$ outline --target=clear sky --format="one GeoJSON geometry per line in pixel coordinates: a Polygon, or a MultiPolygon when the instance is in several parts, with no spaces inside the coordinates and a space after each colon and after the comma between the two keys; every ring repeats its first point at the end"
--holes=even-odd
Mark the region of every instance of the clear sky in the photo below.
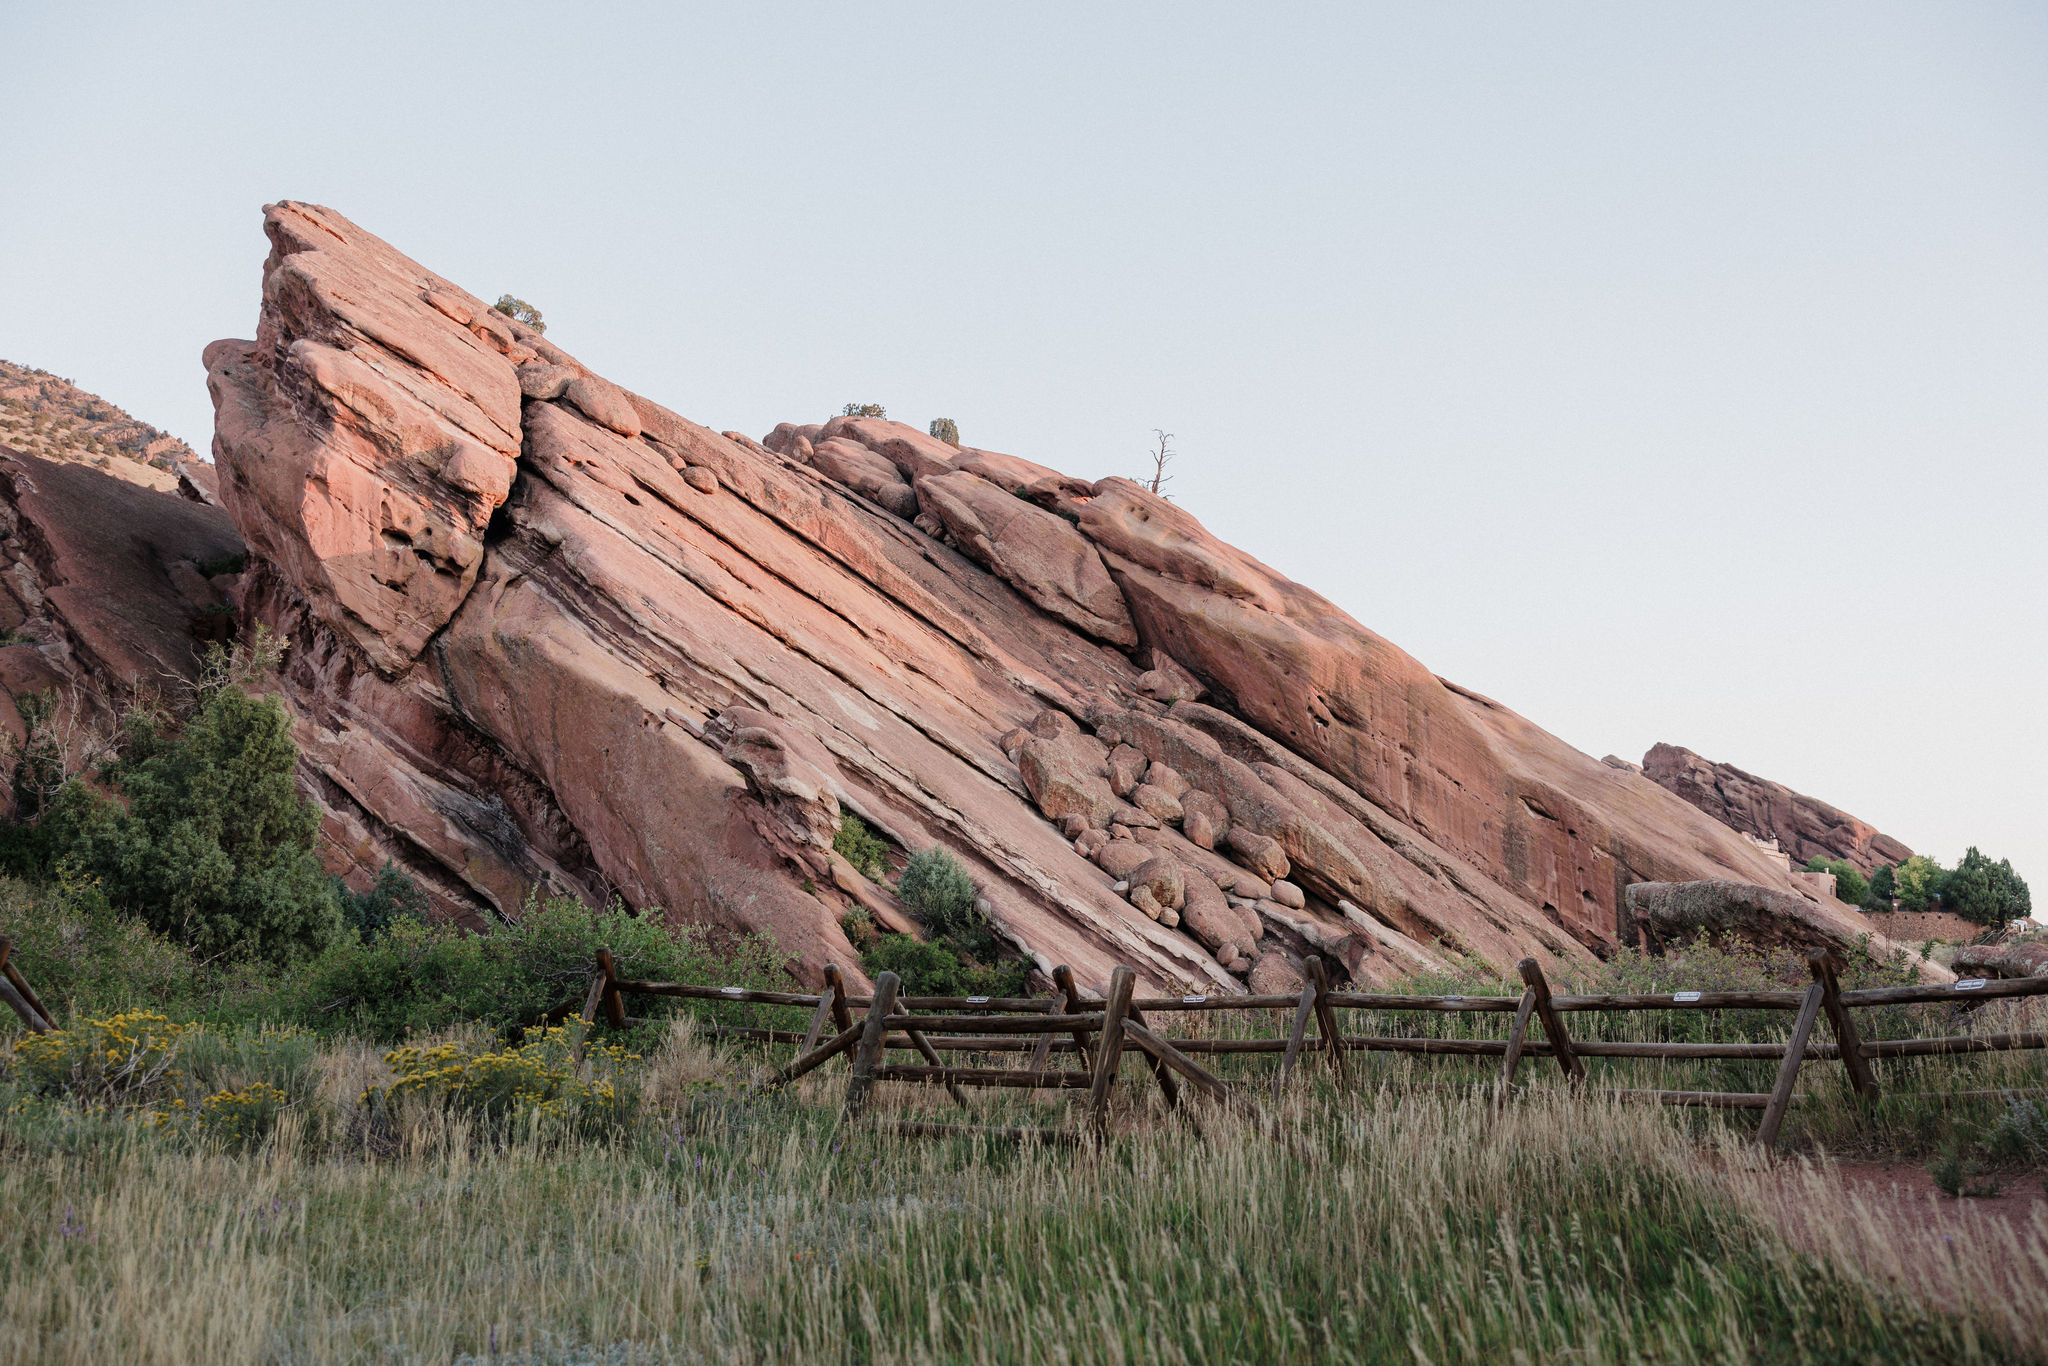
{"type": "Polygon", "coordinates": [[[0,5],[0,356],[54,370],[203,448],[211,428],[198,353],[209,339],[253,332],[266,200],[326,202],[475,293],[533,300],[561,344],[605,374],[710,425],[757,432],[871,400],[913,423],[954,416],[965,440],[1090,476],[1137,472],[1155,426],[1175,433],[1174,495],[1215,531],[1326,595],[1447,677],[1500,699],[1594,756],[1673,741],[1827,799],[1948,863],[1974,842],[2048,886],[2048,8],[2038,4],[972,5],[0,5]]]}

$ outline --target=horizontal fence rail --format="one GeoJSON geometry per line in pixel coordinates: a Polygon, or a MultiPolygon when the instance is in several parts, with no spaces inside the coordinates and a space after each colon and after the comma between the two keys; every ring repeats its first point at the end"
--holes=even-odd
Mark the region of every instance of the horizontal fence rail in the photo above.
{"type": "MultiPolygon", "coordinates": [[[[1499,1077],[1488,1084],[1498,1109],[1516,1092],[1519,1067],[1529,1058],[1554,1061],[1572,1088],[1587,1091],[1586,1058],[1778,1061],[1774,1087],[1760,1092],[1604,1088],[1596,1094],[1664,1105],[1762,1111],[1756,1142],[1772,1149],[1788,1109],[1804,1099],[1793,1091],[1801,1065],[1811,1061],[1841,1061],[1855,1095],[1867,1103],[1879,1098],[1871,1060],[2048,1048],[2048,1031],[1863,1041],[1849,1012],[1861,1008],[2025,998],[2048,994],[2048,979],[1964,979],[1951,984],[1843,991],[1824,952],[1808,952],[1812,984],[1804,990],[1553,995],[1534,959],[1517,965],[1525,989],[1519,997],[1333,991],[1320,961],[1311,959],[1299,994],[1136,996],[1132,969],[1115,968],[1106,997],[1083,997],[1067,967],[1055,968],[1056,997],[906,997],[895,973],[879,973],[872,995],[849,995],[836,967],[827,966],[824,990],[810,993],[623,980],[603,950],[580,1013],[583,1024],[629,1024],[624,998],[634,994],[810,1009],[808,1030],[715,1025],[712,1036],[797,1046],[798,1054],[768,1079],[782,1086],[845,1054],[851,1071],[842,1110],[849,1121],[863,1117],[877,1081],[943,1085],[966,1107],[966,1087],[1087,1092],[1089,1130],[1101,1135],[1122,1056],[1143,1056],[1169,1109],[1179,1104],[1183,1084],[1221,1105],[1244,1107],[1250,1086],[1223,1081],[1195,1057],[1275,1053],[1281,1060],[1270,1089],[1278,1097],[1304,1057],[1319,1057],[1341,1087],[1348,1082],[1345,1054],[1378,1052],[1426,1057],[1499,1059],[1499,1077]],[[1565,1018],[1593,1012],[1783,1011],[1792,1017],[1784,1042],[1690,1042],[1572,1038],[1565,1018]],[[1346,1009],[1424,1015],[1499,1015],[1513,1018],[1506,1038],[1343,1034],[1335,1012],[1346,1009]],[[1217,1011],[1290,1011],[1292,1025],[1284,1038],[1176,1038],[1159,1031],[1166,1016],[1217,1011]],[[964,1066],[942,1062],[944,1053],[1029,1054],[1018,1066],[964,1066]],[[915,1051],[921,1063],[886,1062],[890,1049],[915,1051]],[[1824,1015],[1832,1040],[1814,1037],[1824,1015]]],[[[1083,1136],[1067,1130],[884,1121],[891,1133],[925,1136],[971,1133],[1064,1142],[1083,1136]]],[[[571,997],[545,1018],[564,1019],[578,1007],[571,997]]]]}

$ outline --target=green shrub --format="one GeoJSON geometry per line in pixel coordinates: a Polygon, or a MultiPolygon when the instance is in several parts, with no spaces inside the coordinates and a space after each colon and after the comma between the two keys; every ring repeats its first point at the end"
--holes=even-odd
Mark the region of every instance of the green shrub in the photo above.
{"type": "Polygon", "coordinates": [[[2048,1104],[2023,1097],[2008,1097],[2006,1111],[1991,1128],[1986,1137],[1986,1148],[2001,1159],[2034,1161],[2048,1154],[2048,1104]]]}
{"type": "Polygon", "coordinates": [[[934,846],[911,856],[899,880],[898,896],[934,937],[948,937],[981,928],[981,918],[974,909],[975,887],[964,866],[944,847],[934,846]]]}
{"type": "Polygon", "coordinates": [[[123,756],[102,770],[119,799],[106,798],[76,779],[63,785],[41,823],[8,850],[19,871],[49,871],[62,864],[98,881],[109,903],[204,957],[255,958],[282,964],[318,950],[343,932],[340,905],[315,852],[319,818],[295,787],[297,755],[288,716],[276,699],[255,697],[230,684],[210,691],[181,731],[156,712],[130,713],[123,756]]]}
{"type": "Polygon", "coordinates": [[[278,1115],[290,1102],[285,1090],[259,1080],[236,1089],[218,1091],[206,1097],[199,1105],[195,1122],[200,1132],[233,1145],[244,1146],[261,1140],[274,1126],[278,1115]]]}
{"type": "Polygon", "coordinates": [[[13,940],[12,960],[48,1008],[59,1017],[106,1016],[143,1005],[183,1015],[197,990],[200,971],[191,951],[171,942],[135,917],[120,914],[111,907],[95,882],[73,878],[37,885],[12,877],[0,877],[0,932],[13,940]]]}
{"type": "Polygon", "coordinates": [[[13,1064],[35,1090],[48,1094],[63,1093],[91,1103],[103,1104],[145,1099],[176,1078],[174,1070],[180,1039],[189,1027],[157,1013],[136,1010],[110,1017],[80,1020],[66,1029],[30,1035],[18,1041],[13,1048],[13,1064]]]}
{"type": "Polygon", "coordinates": [[[546,329],[540,310],[523,300],[505,293],[493,306],[495,310],[531,328],[537,333],[544,333],[546,329]]]}
{"type": "Polygon", "coordinates": [[[1879,866],[1872,874],[1869,880],[1864,905],[1870,909],[1886,912],[1892,910],[1892,901],[1896,894],[1894,865],[1885,864],[1879,866]]]}
{"type": "Polygon", "coordinates": [[[1024,963],[1009,963],[986,967],[963,959],[949,943],[920,941],[908,935],[889,934],[881,936],[861,957],[862,967],[871,978],[883,971],[895,971],[902,980],[904,994],[932,996],[1021,996],[1025,993],[1028,968],[1024,963]]]}
{"type": "Polygon", "coordinates": [[[960,445],[960,438],[956,422],[950,418],[936,418],[929,424],[929,435],[957,449],[960,445]]]}
{"type": "Polygon", "coordinates": [[[618,1044],[589,1044],[583,1062],[594,1075],[581,1077],[573,1052],[584,1031],[580,1025],[535,1030],[521,1046],[482,1051],[453,1041],[428,1047],[401,1047],[385,1056],[398,1078],[387,1087],[374,1089],[363,1098],[374,1109],[413,1097],[439,1103],[499,1127],[528,1117],[560,1121],[582,1132],[610,1133],[626,1128],[637,1108],[639,1096],[636,1071],[628,1066],[641,1058],[618,1044]]]}
{"type": "Polygon", "coordinates": [[[884,405],[873,403],[863,404],[849,403],[842,408],[841,415],[849,417],[863,417],[886,418],[886,411],[884,405]]]}
{"type": "Polygon", "coordinates": [[[362,939],[372,938],[381,933],[395,920],[401,918],[426,920],[430,901],[418,882],[388,860],[378,872],[370,889],[362,893],[351,892],[343,883],[336,888],[344,919],[362,939]]]}
{"type": "MultiPolygon", "coordinates": [[[[507,1036],[568,998],[580,1005],[598,947],[608,948],[622,977],[788,990],[793,981],[771,937],[720,939],[697,927],[670,927],[655,911],[636,917],[617,905],[597,912],[570,897],[530,901],[516,923],[481,934],[452,924],[397,918],[375,940],[343,939],[291,976],[271,999],[252,1007],[271,1018],[390,1042],[473,1019],[507,1036]]],[[[685,1011],[709,1017],[715,1005],[664,997],[633,1000],[634,1013],[653,1018],[685,1011]]]]}
{"type": "Polygon", "coordinates": [[[860,954],[874,946],[882,935],[871,912],[865,907],[856,907],[841,917],[841,926],[851,946],[860,954]]]}
{"type": "Polygon", "coordinates": [[[871,831],[858,815],[841,809],[841,824],[834,836],[833,846],[858,872],[871,879],[878,880],[889,871],[887,842],[871,831]]]}
{"type": "Polygon", "coordinates": [[[1938,1188],[1952,1198],[1986,1198],[1998,1195],[2004,1188],[2004,1182],[1995,1176],[1982,1161],[1967,1157],[1960,1143],[1950,1143],[1926,1168],[1938,1188]]]}

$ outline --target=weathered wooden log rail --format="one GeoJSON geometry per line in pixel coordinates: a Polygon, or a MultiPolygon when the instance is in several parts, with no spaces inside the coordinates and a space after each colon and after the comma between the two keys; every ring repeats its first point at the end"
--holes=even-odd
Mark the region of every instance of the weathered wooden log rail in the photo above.
{"type": "Polygon", "coordinates": [[[33,1033],[48,1033],[54,1028],[53,1019],[48,1010],[12,962],[12,942],[10,937],[0,935],[0,999],[13,1009],[33,1033]]]}
{"type": "MultiPolygon", "coordinates": [[[[2048,1048],[2048,1030],[1863,1041],[1850,1014],[1852,1009],[1930,1004],[1965,1004],[2048,995],[2048,978],[1966,979],[1943,985],[1842,990],[1828,956],[1816,949],[1807,955],[1813,982],[1805,991],[1680,992],[1553,996],[1535,960],[1520,962],[1521,997],[1333,992],[1321,962],[1311,959],[1300,994],[1135,996],[1132,970],[1115,968],[1105,999],[1084,998],[1066,966],[1054,969],[1055,998],[902,997],[896,973],[881,973],[872,996],[849,996],[837,969],[828,965],[823,992],[805,993],[623,979],[608,950],[599,949],[578,1018],[576,1062],[600,1013],[612,1029],[640,1023],[624,1010],[627,994],[810,1009],[807,1030],[713,1025],[712,1036],[797,1045],[797,1055],[768,1080],[784,1086],[844,1054],[853,1054],[843,1115],[861,1119],[876,1081],[945,1085],[963,1107],[971,1104],[962,1086],[1088,1091],[1089,1132],[1103,1134],[1122,1056],[1144,1056],[1168,1108],[1178,1106],[1182,1081],[1226,1107],[1245,1108],[1249,1087],[1222,1081],[1190,1055],[1281,1054],[1271,1093],[1280,1096],[1305,1053],[1325,1058],[1340,1089],[1350,1081],[1344,1058],[1349,1051],[1500,1059],[1495,1108],[1515,1094],[1519,1067],[1526,1058],[1552,1058],[1573,1088],[1584,1089],[1588,1058],[1779,1061],[1776,1082],[1768,1093],[1608,1088],[1609,1097],[1678,1106],[1761,1110],[1757,1144],[1773,1148],[1804,1062],[1842,1061],[1853,1093],[1866,1104],[1881,1096],[1871,1060],[2048,1048]],[[1794,1016],[1786,1042],[1626,1041],[1570,1037],[1565,1017],[1586,1012],[1731,1010],[1786,1011],[1794,1016]],[[1344,1035],[1336,1011],[1344,1009],[1431,1014],[1512,1014],[1506,1038],[1344,1035]],[[1154,1030],[1150,1019],[1171,1014],[1261,1010],[1291,1011],[1291,1026],[1285,1038],[1173,1038],[1154,1030]],[[1030,1053],[1023,1067],[954,1066],[941,1062],[939,1052],[1030,1053]],[[922,1064],[889,1064],[888,1049],[915,1050],[922,1064]],[[1053,1053],[1076,1057],[1074,1068],[1052,1067],[1053,1053]],[[1825,1015],[1833,1042],[1812,1037],[1825,1015]]],[[[51,1013],[13,964],[11,939],[0,935],[0,998],[37,1034],[55,1029],[51,1013]]],[[[1075,1131],[1021,1127],[979,1128],[904,1121],[886,1127],[912,1137],[966,1133],[1067,1142],[1083,1136],[1075,1131]]],[[[574,995],[542,1016],[552,1022],[578,1013],[574,995]]],[[[2004,1092],[1951,1092],[1952,1099],[1976,1099],[2004,1092]]]]}
{"type": "MultiPolygon", "coordinates": [[[[1321,963],[1312,959],[1300,994],[1135,996],[1132,970],[1117,967],[1104,999],[1083,998],[1066,967],[1055,968],[1056,998],[904,997],[895,973],[880,973],[873,995],[851,996],[833,967],[821,993],[800,993],[620,979],[602,950],[581,1014],[587,1027],[602,1009],[609,1024],[625,1025],[624,996],[638,994],[811,1009],[807,1031],[714,1025],[712,1036],[798,1045],[798,1054],[768,1080],[782,1086],[845,1054],[852,1055],[843,1115],[862,1119],[877,1081],[942,1084],[966,1107],[965,1087],[1087,1091],[1088,1132],[1103,1134],[1122,1056],[1144,1056],[1168,1108],[1179,1105],[1182,1082],[1221,1105],[1243,1108],[1251,1088],[1226,1082],[1194,1060],[1198,1055],[1280,1054],[1270,1091],[1279,1097],[1305,1054],[1322,1057],[1340,1088],[1350,1082],[1344,1055],[1357,1052],[1500,1059],[1494,1104],[1506,1105],[1524,1059],[1551,1059],[1574,1089],[1586,1088],[1588,1058],[1779,1061],[1773,1088],[1763,1093],[1607,1088],[1613,1098],[1670,1105],[1763,1111],[1755,1141],[1774,1148],[1804,1062],[1841,1061],[1855,1096],[1867,1104],[1880,1098],[1871,1060],[2048,1048],[2048,1031],[1864,1041],[1849,1012],[1859,1008],[2023,998],[2048,994],[2048,979],[1961,980],[1952,984],[1843,991],[1829,959],[1817,949],[1807,956],[1813,984],[1802,990],[1553,995],[1534,959],[1517,965],[1525,989],[1520,996],[1409,995],[1331,990],[1321,963]],[[1671,1042],[1572,1038],[1565,1022],[1573,1015],[1597,1012],[1773,1010],[1792,1016],[1785,1042],[1671,1042]],[[1346,1009],[1420,1014],[1513,1016],[1506,1038],[1343,1035],[1337,1012],[1346,1009]],[[1156,1030],[1153,1020],[1172,1014],[1264,1010],[1292,1012],[1285,1038],[1172,1038],[1156,1030]],[[1029,1053],[1022,1067],[959,1066],[942,1063],[940,1052],[1029,1053]],[[922,1064],[887,1063],[888,1049],[915,1050],[922,1064]],[[1054,1053],[1077,1060],[1074,1067],[1053,1067],[1054,1053]],[[1813,1037],[1824,1016],[1832,1041],[1813,1037]]],[[[914,1137],[966,1133],[1072,1142],[1077,1132],[1027,1127],[980,1128],[907,1121],[884,1126],[914,1137]]],[[[574,998],[548,1014],[559,1019],[574,1009],[574,998]]]]}

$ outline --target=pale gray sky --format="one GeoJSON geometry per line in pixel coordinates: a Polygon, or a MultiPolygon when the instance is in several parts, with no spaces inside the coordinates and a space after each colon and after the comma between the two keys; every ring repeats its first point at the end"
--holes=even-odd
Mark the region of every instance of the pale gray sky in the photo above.
{"type": "Polygon", "coordinates": [[[102,5],[0,3],[0,356],[53,369],[203,448],[211,431],[199,349],[254,328],[263,202],[287,196],[328,203],[477,294],[532,299],[561,343],[603,372],[711,425],[755,431],[869,400],[912,422],[952,415],[966,440],[1089,476],[1137,472],[1154,426],[1176,433],[1175,495],[1215,531],[1325,594],[1446,676],[1500,699],[1594,756],[1669,740],[1797,786],[1951,863],[1972,841],[2048,885],[2048,9],[2037,4],[1200,6],[102,5]]]}

